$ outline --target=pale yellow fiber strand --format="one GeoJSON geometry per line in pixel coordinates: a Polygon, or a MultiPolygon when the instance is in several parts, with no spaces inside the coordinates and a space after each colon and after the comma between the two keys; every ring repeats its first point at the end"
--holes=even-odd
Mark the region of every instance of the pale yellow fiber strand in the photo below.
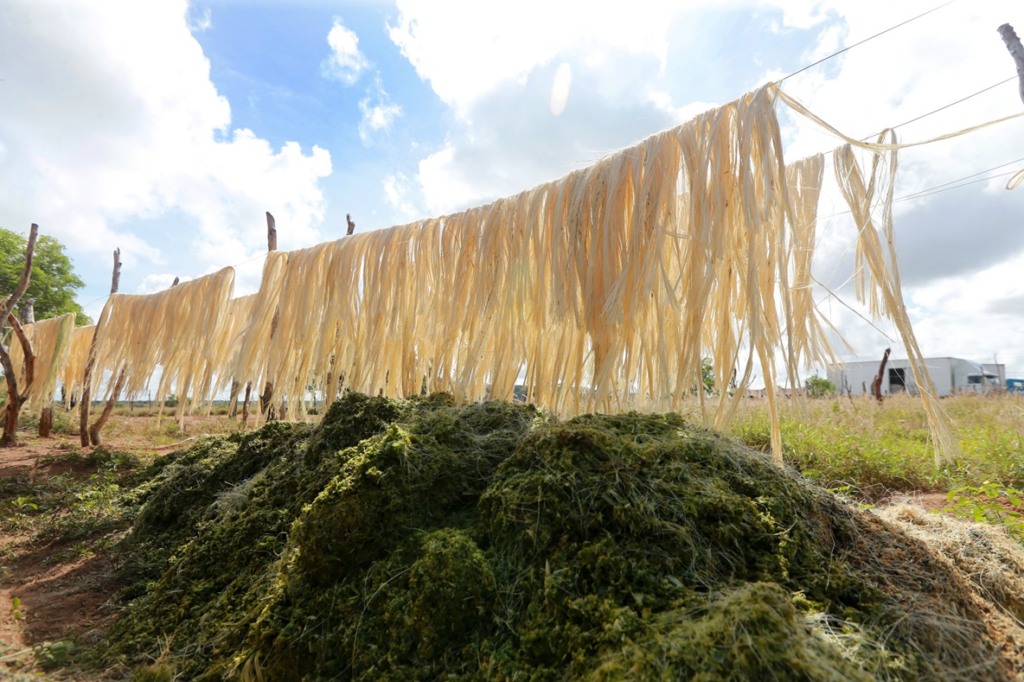
{"type": "Polygon", "coordinates": [[[10,345],[10,360],[20,380],[19,390],[28,394],[28,403],[37,408],[44,409],[52,405],[56,383],[62,372],[67,361],[71,345],[71,338],[76,317],[74,312],[23,326],[26,336],[30,340],[35,358],[33,384],[25,386],[23,349],[15,336],[10,345]]]}
{"type": "MultiPolygon", "coordinates": [[[[920,392],[934,442],[936,467],[952,461],[960,455],[959,446],[952,433],[950,422],[939,402],[936,391],[915,338],[903,298],[895,245],[892,213],[893,187],[897,165],[895,144],[883,145],[878,149],[889,149],[888,159],[883,151],[874,151],[867,184],[850,144],[836,149],[834,156],[835,175],[858,228],[855,289],[859,300],[866,303],[874,317],[883,315],[892,319],[902,339],[917,388],[920,392]],[[873,199],[880,193],[885,197],[879,209],[872,211],[873,199]],[[887,243],[883,249],[882,238],[887,243]]],[[[893,140],[894,133],[887,134],[893,140]]]]}
{"type": "MultiPolygon", "coordinates": [[[[921,146],[962,136],[1024,116],[1024,112],[1013,114],[938,136],[913,142],[896,142],[894,138],[889,143],[875,142],[868,142],[851,138],[834,127],[812,112],[804,105],[784,92],[779,90],[779,98],[791,108],[808,118],[846,142],[853,146],[872,151],[892,151],[910,147],[921,146]]],[[[878,138],[884,138],[884,132],[878,138]]]]}
{"type": "Polygon", "coordinates": [[[65,408],[70,409],[72,401],[80,394],[84,377],[84,372],[96,327],[94,324],[73,329],[68,357],[60,376],[64,387],[64,398],[65,408]]]}
{"type": "Polygon", "coordinates": [[[449,391],[460,399],[511,398],[519,385],[529,399],[562,414],[633,409],[639,406],[672,409],[699,390],[703,358],[711,358],[719,387],[727,385],[740,365],[747,367],[734,394],[720,393],[714,419],[724,425],[750,378],[754,357],[760,362],[773,416],[772,449],[781,458],[781,440],[775,395],[777,354],[790,385],[797,381],[796,366],[833,358],[810,294],[809,270],[822,163],[820,157],[787,170],[774,108],[778,87],[770,85],[555,181],[468,211],[359,235],[268,258],[250,323],[230,375],[271,384],[292,415],[303,415],[310,386],[327,393],[329,401],[339,386],[396,397],[434,390],[449,391]]]}
{"type": "Polygon", "coordinates": [[[108,399],[119,379],[122,378],[124,395],[129,397],[141,394],[159,373],[154,397],[160,404],[172,392],[180,396],[177,417],[181,419],[187,406],[203,403],[211,399],[217,373],[224,370],[224,326],[234,281],[234,269],[225,268],[215,273],[180,284],[167,290],[147,295],[114,294],[108,300],[97,323],[94,375],[96,383],[105,376],[108,399]]]}

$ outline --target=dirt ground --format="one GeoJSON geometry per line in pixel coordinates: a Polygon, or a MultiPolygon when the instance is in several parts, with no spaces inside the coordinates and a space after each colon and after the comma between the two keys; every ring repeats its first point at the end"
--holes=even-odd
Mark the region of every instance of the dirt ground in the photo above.
{"type": "MultiPolygon", "coordinates": [[[[34,679],[48,657],[57,662],[68,655],[68,641],[86,647],[101,638],[117,613],[115,597],[121,587],[116,578],[119,557],[102,552],[79,554],[73,543],[40,540],[24,532],[11,531],[9,523],[0,524],[0,679],[34,679]]],[[[193,418],[188,433],[182,433],[172,419],[165,419],[159,427],[153,417],[136,418],[115,416],[104,432],[104,445],[108,450],[137,453],[164,454],[185,446],[199,434],[224,432],[238,429],[239,425],[224,418],[193,418]]],[[[0,480],[27,477],[31,480],[66,473],[88,476],[93,470],[83,462],[55,463],[50,460],[69,453],[90,454],[94,448],[81,448],[77,435],[56,435],[48,439],[41,439],[28,433],[18,433],[21,443],[18,447],[0,449],[0,480]]],[[[70,676],[65,672],[53,679],[93,679],[70,676]]]]}

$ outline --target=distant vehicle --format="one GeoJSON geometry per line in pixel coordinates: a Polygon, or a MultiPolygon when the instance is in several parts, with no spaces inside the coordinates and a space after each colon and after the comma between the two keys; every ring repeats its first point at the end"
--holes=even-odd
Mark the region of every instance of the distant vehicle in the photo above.
{"type": "Polygon", "coordinates": [[[1024,393],[1024,379],[1014,378],[1008,378],[1006,381],[1006,388],[1008,392],[1020,393],[1024,393]]]}

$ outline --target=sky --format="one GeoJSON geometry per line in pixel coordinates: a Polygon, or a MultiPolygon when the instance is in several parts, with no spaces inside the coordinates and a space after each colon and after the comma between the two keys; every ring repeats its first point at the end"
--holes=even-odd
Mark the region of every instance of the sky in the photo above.
{"type": "MultiPolygon", "coordinates": [[[[121,248],[121,292],[148,293],[231,264],[237,269],[236,295],[256,291],[266,247],[266,210],[276,218],[280,250],[290,250],[341,237],[350,213],[359,231],[375,230],[486,203],[558,177],[782,77],[782,89],[838,129],[857,140],[894,126],[901,142],[918,142],[1024,112],[1013,61],[996,28],[1006,22],[1024,29],[1024,6],[1017,0],[905,0],[901,3],[839,0],[632,0],[624,4],[566,1],[382,0],[193,0],[4,0],[0,10],[0,226],[25,234],[32,222],[64,244],[86,286],[78,299],[95,319],[109,290],[113,248],[121,248]],[[805,70],[801,69],[848,46],[849,50],[805,70]]],[[[1024,167],[1024,119],[1016,118],[956,138],[903,149],[896,189],[896,243],[910,317],[924,355],[1006,363],[1009,376],[1024,377],[1024,189],[1006,190],[1008,177],[1024,167]]],[[[867,322],[848,281],[853,269],[852,234],[837,197],[823,197],[814,265],[820,310],[850,344],[843,357],[878,358],[886,346],[905,358],[891,322],[867,322]]],[[[779,106],[787,161],[835,148],[842,140],[779,106]]]]}

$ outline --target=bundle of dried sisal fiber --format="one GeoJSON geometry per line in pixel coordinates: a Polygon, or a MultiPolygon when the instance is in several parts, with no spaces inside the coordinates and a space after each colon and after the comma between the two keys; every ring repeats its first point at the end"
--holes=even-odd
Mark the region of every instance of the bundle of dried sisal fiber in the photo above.
{"type": "Polygon", "coordinates": [[[223,330],[228,318],[228,307],[233,288],[234,270],[229,267],[209,275],[185,282],[161,292],[145,295],[113,294],[108,300],[97,323],[93,377],[106,379],[106,396],[110,398],[116,385],[121,384],[127,397],[140,394],[159,370],[155,399],[160,403],[172,392],[180,396],[177,417],[182,418],[186,406],[211,400],[218,373],[224,371],[225,354],[229,343],[223,330]]]}
{"type": "Polygon", "coordinates": [[[64,389],[65,408],[70,409],[72,400],[81,392],[85,368],[88,358],[89,352],[95,333],[96,325],[89,325],[73,329],[68,357],[61,374],[61,379],[64,389]]]}
{"type": "Polygon", "coordinates": [[[241,342],[245,333],[253,318],[253,314],[257,296],[252,294],[231,299],[228,304],[226,315],[217,349],[214,365],[218,370],[217,380],[213,393],[218,395],[230,382],[232,386],[231,398],[232,402],[231,409],[234,410],[234,402],[237,397],[237,387],[245,382],[245,378],[232,375],[229,370],[237,363],[237,359],[241,349],[241,342]]]}
{"type": "MultiPolygon", "coordinates": [[[[234,374],[273,383],[279,395],[300,406],[310,385],[327,386],[328,400],[340,379],[349,388],[393,396],[442,389],[467,399],[510,398],[517,383],[524,383],[528,397],[560,413],[626,409],[638,401],[673,408],[700,385],[703,358],[711,356],[724,386],[743,349],[761,362],[766,385],[775,386],[775,352],[783,351],[788,366],[832,357],[806,288],[809,249],[813,247],[814,179],[820,176],[820,158],[810,170],[785,169],[774,107],[776,86],[769,86],[560,179],[478,208],[409,225],[357,235],[268,259],[265,278],[234,374]],[[784,346],[783,329],[793,335],[784,346]]],[[[721,396],[722,419],[729,397],[721,396]]]]}
{"type": "MultiPolygon", "coordinates": [[[[69,356],[76,315],[72,312],[67,314],[30,324],[24,325],[24,331],[31,344],[35,358],[33,383],[21,390],[28,395],[28,402],[41,410],[52,405],[57,379],[61,376],[69,356]]],[[[10,358],[21,385],[25,386],[24,365],[24,353],[21,345],[15,337],[10,346],[10,358]]]]}
{"type": "Polygon", "coordinates": [[[894,133],[890,132],[879,137],[880,147],[872,153],[870,173],[865,174],[860,167],[849,143],[834,152],[834,166],[836,178],[853,215],[857,227],[855,285],[857,299],[867,304],[873,315],[887,317],[893,321],[902,338],[914,379],[921,396],[935,445],[935,466],[956,459],[961,451],[952,433],[949,420],[939,401],[937,391],[925,366],[924,357],[917,343],[902,294],[902,288],[896,251],[892,212],[893,190],[897,164],[894,133]],[[887,135],[890,139],[888,145],[882,145],[887,135]],[[875,201],[879,193],[884,199],[880,202],[875,201]]]}
{"type": "MultiPolygon", "coordinates": [[[[772,415],[772,448],[777,460],[782,456],[775,384],[784,379],[795,389],[800,367],[835,360],[811,294],[811,266],[824,164],[821,155],[786,166],[775,108],[779,85],[771,84],[566,176],[511,197],[451,215],[355,236],[268,258],[253,315],[231,374],[273,384],[277,395],[302,413],[309,386],[322,388],[330,402],[341,385],[367,393],[399,396],[440,389],[462,399],[511,398],[519,385],[529,399],[560,414],[634,409],[677,409],[690,395],[702,398],[704,359],[711,359],[720,388],[736,382],[734,391],[719,390],[713,415],[704,407],[705,420],[725,429],[758,366],[772,415]]],[[[898,272],[872,270],[873,279],[886,278],[884,312],[899,315],[898,272]]],[[[869,205],[875,187],[847,185],[844,197],[851,206],[869,205]]],[[[913,339],[908,321],[897,322],[904,338],[913,339]]]]}

